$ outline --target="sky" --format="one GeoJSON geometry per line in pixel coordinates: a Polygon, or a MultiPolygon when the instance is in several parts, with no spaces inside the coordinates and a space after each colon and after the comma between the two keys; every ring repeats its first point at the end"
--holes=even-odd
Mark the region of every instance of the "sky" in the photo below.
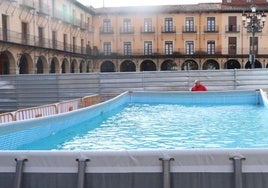
{"type": "Polygon", "coordinates": [[[213,2],[218,3],[222,1],[223,0],[77,0],[81,3],[86,6],[93,6],[94,8],[107,7],[111,7],[130,6],[138,6],[157,5],[171,5],[190,4],[195,4],[202,3],[213,2]]]}

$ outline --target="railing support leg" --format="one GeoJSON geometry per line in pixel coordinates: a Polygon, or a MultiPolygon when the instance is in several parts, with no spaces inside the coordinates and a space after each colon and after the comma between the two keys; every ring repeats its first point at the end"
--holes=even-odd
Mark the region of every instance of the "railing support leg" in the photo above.
{"type": "Polygon", "coordinates": [[[28,159],[15,159],[16,163],[16,170],[14,184],[14,188],[20,188],[21,186],[23,171],[24,166],[24,162],[28,161],[26,160],[28,159]]]}
{"type": "Polygon", "coordinates": [[[77,184],[77,188],[84,188],[85,186],[85,175],[86,165],[88,161],[91,161],[88,159],[76,159],[76,160],[78,163],[78,173],[77,184]]]}
{"type": "Polygon", "coordinates": [[[172,158],[159,158],[161,159],[158,159],[162,161],[162,165],[163,179],[163,188],[171,188],[171,186],[170,179],[171,181],[170,174],[170,161],[175,160],[172,158]]]}
{"type": "Polygon", "coordinates": [[[235,156],[229,159],[233,160],[234,172],[234,188],[243,188],[242,179],[242,160],[245,160],[245,158],[240,156],[235,156]]]}

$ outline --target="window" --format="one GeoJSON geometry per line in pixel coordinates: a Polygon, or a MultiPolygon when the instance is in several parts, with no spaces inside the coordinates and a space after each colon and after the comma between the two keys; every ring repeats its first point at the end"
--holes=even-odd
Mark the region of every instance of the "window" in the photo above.
{"type": "Polygon", "coordinates": [[[152,32],[152,19],[150,18],[145,18],[144,21],[144,31],[142,32],[152,32]]]}
{"type": "Polygon", "coordinates": [[[152,55],[152,42],[150,41],[145,41],[144,44],[144,55],[152,55]]]}
{"type": "Polygon", "coordinates": [[[106,33],[111,33],[112,31],[111,25],[111,21],[112,20],[107,19],[103,20],[103,31],[101,32],[106,33]]]}
{"type": "Polygon", "coordinates": [[[207,20],[207,32],[215,32],[216,31],[215,18],[216,17],[208,17],[207,20]]]}
{"type": "Polygon", "coordinates": [[[132,51],[131,42],[124,42],[124,55],[132,55],[132,51]]]}
{"type": "Polygon", "coordinates": [[[83,38],[82,40],[81,38],[81,54],[85,54],[85,48],[84,43],[85,43],[83,38]]]}
{"type": "Polygon", "coordinates": [[[173,54],[173,42],[171,41],[166,41],[165,44],[165,55],[169,55],[173,54]]]}
{"type": "Polygon", "coordinates": [[[22,43],[24,44],[28,44],[28,23],[24,22],[22,22],[22,43]]]}
{"type": "Polygon", "coordinates": [[[76,37],[73,37],[73,52],[77,52],[76,48],[77,46],[76,41],[76,37]]]}
{"type": "Polygon", "coordinates": [[[164,32],[173,32],[174,31],[173,26],[173,19],[171,18],[165,18],[165,25],[164,32]]]}
{"type": "Polygon", "coordinates": [[[64,51],[67,51],[67,34],[63,34],[63,41],[64,51]]]}
{"type": "Polygon", "coordinates": [[[228,51],[229,55],[236,55],[236,51],[237,41],[236,37],[229,37],[228,40],[228,51]]]}
{"type": "Polygon", "coordinates": [[[194,54],[194,42],[192,41],[186,41],[186,45],[185,50],[186,48],[186,54],[190,55],[194,54]]]}
{"type": "Polygon", "coordinates": [[[8,29],[7,26],[8,28],[8,16],[3,14],[2,15],[2,26],[3,40],[7,41],[8,39],[8,31],[7,33],[8,29]]]}
{"type": "Polygon", "coordinates": [[[237,32],[238,31],[237,24],[237,17],[235,16],[229,16],[228,19],[228,31],[231,32],[237,32]]]}
{"type": "Polygon", "coordinates": [[[207,54],[215,54],[215,41],[207,41],[207,54]]]}
{"type": "Polygon", "coordinates": [[[43,47],[44,45],[44,41],[43,30],[45,30],[41,27],[38,27],[38,34],[39,46],[43,47]]]}
{"type": "Polygon", "coordinates": [[[194,32],[195,31],[194,24],[194,18],[192,17],[186,17],[185,23],[186,22],[185,28],[185,32],[194,32]]]}
{"type": "Polygon", "coordinates": [[[123,33],[128,33],[132,32],[131,20],[129,19],[124,19],[123,22],[123,33]]]}
{"type": "Polygon", "coordinates": [[[56,31],[52,31],[52,48],[55,49],[57,48],[57,32],[56,31]]]}
{"type": "Polygon", "coordinates": [[[247,3],[251,3],[253,1],[251,0],[246,0],[247,3]]]}
{"type": "Polygon", "coordinates": [[[232,3],[232,0],[228,0],[225,2],[229,3],[232,3]]]}
{"type": "Polygon", "coordinates": [[[106,56],[111,55],[111,42],[104,42],[104,46],[103,47],[104,51],[104,55],[106,56]]]}

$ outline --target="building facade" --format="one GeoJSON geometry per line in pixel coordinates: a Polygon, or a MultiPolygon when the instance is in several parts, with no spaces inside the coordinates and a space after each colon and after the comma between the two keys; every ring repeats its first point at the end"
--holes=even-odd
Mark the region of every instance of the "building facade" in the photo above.
{"type": "Polygon", "coordinates": [[[0,74],[44,74],[67,73],[104,72],[158,71],[173,70],[241,69],[250,68],[249,54],[253,44],[256,50],[255,68],[268,68],[268,24],[252,38],[252,33],[242,26],[242,12],[250,12],[250,6],[255,3],[259,11],[268,12],[268,1],[264,0],[255,1],[251,0],[238,1],[234,0],[224,0],[220,3],[205,3],[193,5],[186,5],[131,7],[97,8],[87,7],[73,0],[0,0],[1,15],[0,24],[0,74]]]}

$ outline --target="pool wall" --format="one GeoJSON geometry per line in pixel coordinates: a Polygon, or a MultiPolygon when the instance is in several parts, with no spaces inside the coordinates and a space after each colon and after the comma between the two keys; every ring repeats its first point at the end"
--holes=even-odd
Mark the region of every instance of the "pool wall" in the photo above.
{"type": "Polygon", "coordinates": [[[161,150],[135,151],[22,151],[12,150],[12,148],[16,148],[19,144],[31,142],[38,137],[44,137],[66,128],[72,126],[76,123],[85,121],[91,118],[111,113],[116,108],[130,102],[169,103],[202,104],[214,102],[218,104],[252,104],[267,105],[267,97],[262,90],[253,91],[199,92],[195,93],[189,92],[126,92],[115,98],[97,105],[64,114],[32,120],[29,120],[5,124],[0,127],[0,146],[4,147],[0,153],[0,188],[7,188],[13,187],[18,188],[83,188],[87,187],[94,188],[146,188],[150,187],[161,188],[251,188],[264,188],[268,187],[268,149],[201,149],[179,150],[161,150]]]}

